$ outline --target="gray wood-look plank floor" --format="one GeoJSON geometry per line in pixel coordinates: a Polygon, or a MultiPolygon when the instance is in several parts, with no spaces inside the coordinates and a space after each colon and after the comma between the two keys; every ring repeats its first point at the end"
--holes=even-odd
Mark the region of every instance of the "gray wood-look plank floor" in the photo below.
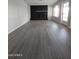
{"type": "Polygon", "coordinates": [[[71,34],[70,30],[69,30],[65,27],[52,21],[30,21],[30,22],[22,26],[13,32],[8,35],[8,59],[71,59],[71,34]]]}

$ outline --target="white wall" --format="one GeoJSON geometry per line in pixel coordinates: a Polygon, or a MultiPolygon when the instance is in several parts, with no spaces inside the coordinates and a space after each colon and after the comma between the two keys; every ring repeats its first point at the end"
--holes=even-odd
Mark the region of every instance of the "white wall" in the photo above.
{"type": "Polygon", "coordinates": [[[30,20],[30,6],[28,5],[27,4],[24,0],[8,0],[8,33],[10,33],[19,27],[26,23],[30,20]]]}
{"type": "Polygon", "coordinates": [[[48,6],[48,19],[50,20],[52,18],[53,14],[53,7],[52,6],[48,6]]]}

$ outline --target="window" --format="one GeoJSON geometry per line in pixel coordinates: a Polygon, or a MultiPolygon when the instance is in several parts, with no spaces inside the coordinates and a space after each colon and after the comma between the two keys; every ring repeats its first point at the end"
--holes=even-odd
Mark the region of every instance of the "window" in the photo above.
{"type": "Polygon", "coordinates": [[[67,22],[68,21],[68,17],[69,9],[69,2],[65,2],[67,3],[64,3],[63,10],[63,16],[62,14],[63,18],[62,20],[67,22]]]}
{"type": "Polygon", "coordinates": [[[54,8],[54,15],[55,17],[59,17],[59,6],[57,4],[54,8]]]}

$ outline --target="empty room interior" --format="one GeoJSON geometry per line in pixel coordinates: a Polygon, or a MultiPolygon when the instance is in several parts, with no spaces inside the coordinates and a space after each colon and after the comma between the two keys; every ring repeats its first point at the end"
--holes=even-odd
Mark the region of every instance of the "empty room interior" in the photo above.
{"type": "Polygon", "coordinates": [[[71,1],[69,0],[8,0],[8,59],[71,59],[71,1]]]}

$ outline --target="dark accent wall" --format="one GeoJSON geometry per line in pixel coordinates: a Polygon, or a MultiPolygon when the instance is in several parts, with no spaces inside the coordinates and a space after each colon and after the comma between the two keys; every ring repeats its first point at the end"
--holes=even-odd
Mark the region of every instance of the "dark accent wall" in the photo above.
{"type": "Polygon", "coordinates": [[[34,5],[29,7],[32,7],[30,8],[31,10],[31,20],[48,20],[47,16],[48,14],[47,9],[48,11],[48,6],[46,5],[38,5],[34,6],[34,5]]]}

